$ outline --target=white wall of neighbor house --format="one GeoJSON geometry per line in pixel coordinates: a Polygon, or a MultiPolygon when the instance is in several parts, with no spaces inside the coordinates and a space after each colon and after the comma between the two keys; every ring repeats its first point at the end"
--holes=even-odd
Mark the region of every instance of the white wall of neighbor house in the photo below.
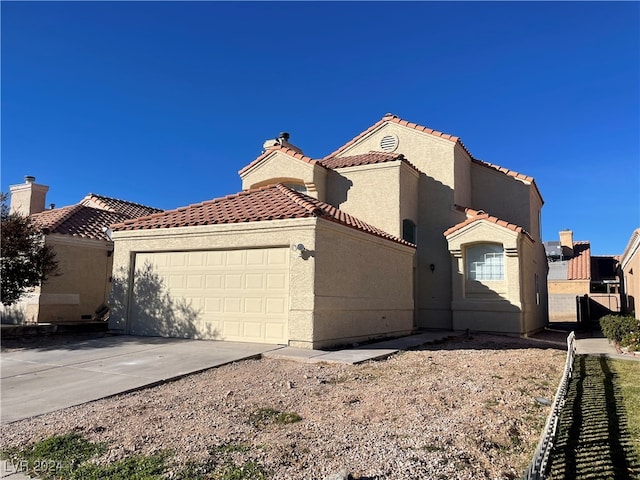
{"type": "Polygon", "coordinates": [[[317,227],[315,256],[316,264],[314,329],[314,348],[384,337],[405,335],[412,331],[414,314],[413,283],[414,248],[367,234],[332,222],[321,219],[317,227]]]}
{"type": "Polygon", "coordinates": [[[127,331],[135,320],[132,316],[131,289],[133,262],[137,253],[207,251],[222,251],[243,249],[286,248],[292,267],[289,272],[288,337],[289,343],[312,344],[313,340],[314,277],[315,263],[313,256],[303,261],[298,261],[298,254],[290,249],[292,245],[302,244],[312,252],[315,248],[315,227],[318,218],[300,219],[247,223],[114,232],[114,274],[116,284],[125,287],[112,289],[110,328],[123,331],[127,331]]]}

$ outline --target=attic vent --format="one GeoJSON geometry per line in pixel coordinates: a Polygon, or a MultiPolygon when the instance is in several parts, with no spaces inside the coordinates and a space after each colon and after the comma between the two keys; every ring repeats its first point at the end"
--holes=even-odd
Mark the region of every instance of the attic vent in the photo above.
{"type": "Polygon", "coordinates": [[[398,146],[398,137],[395,135],[385,135],[380,141],[380,147],[382,151],[387,152],[392,152],[396,150],[398,146]]]}

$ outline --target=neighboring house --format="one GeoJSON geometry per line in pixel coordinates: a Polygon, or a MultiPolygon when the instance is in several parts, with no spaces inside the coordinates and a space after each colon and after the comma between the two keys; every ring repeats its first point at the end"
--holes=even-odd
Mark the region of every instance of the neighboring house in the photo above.
{"type": "Polygon", "coordinates": [[[390,114],[323,159],[311,159],[290,143],[288,133],[265,143],[263,154],[239,171],[243,192],[112,226],[115,246],[113,310],[109,326],[128,333],[276,343],[311,348],[405,334],[419,328],[487,331],[521,335],[539,330],[547,324],[547,264],[540,236],[540,212],[543,201],[533,178],[473,158],[459,138],[410,123],[390,114]]]}
{"type": "Polygon", "coordinates": [[[569,230],[559,231],[560,241],[549,241],[544,243],[549,266],[548,280],[549,302],[549,320],[554,321],[562,321],[595,320],[607,313],[617,313],[621,311],[618,257],[612,256],[592,256],[590,241],[573,241],[573,232],[569,230]]]}
{"type": "Polygon", "coordinates": [[[76,322],[92,320],[105,307],[111,287],[113,243],[105,232],[110,224],[161,211],[133,203],[93,194],[89,194],[75,205],[45,210],[45,198],[49,187],[35,183],[35,178],[27,176],[24,184],[10,186],[11,198],[10,211],[29,216],[42,230],[45,242],[54,248],[59,266],[59,275],[52,276],[15,306],[4,307],[2,312],[3,322],[15,323],[76,322]]]}
{"type": "Polygon", "coordinates": [[[640,228],[634,231],[620,260],[620,265],[623,277],[623,312],[633,314],[635,318],[640,319],[640,311],[638,310],[637,303],[640,298],[640,228]]]}

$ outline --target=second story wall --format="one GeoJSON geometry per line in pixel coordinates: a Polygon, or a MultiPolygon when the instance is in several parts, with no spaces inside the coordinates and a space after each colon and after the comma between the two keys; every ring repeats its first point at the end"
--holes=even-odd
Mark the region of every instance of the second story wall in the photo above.
{"type": "Polygon", "coordinates": [[[521,180],[490,167],[473,163],[471,167],[472,204],[474,209],[480,209],[507,221],[523,227],[536,239],[540,239],[539,214],[542,202],[536,191],[534,184],[521,180]]]}
{"type": "Polygon", "coordinates": [[[417,223],[417,203],[418,173],[404,162],[399,160],[383,163],[342,168],[330,171],[327,180],[327,202],[340,209],[395,236],[402,238],[403,234],[403,219],[410,219],[413,223],[417,223]]]}

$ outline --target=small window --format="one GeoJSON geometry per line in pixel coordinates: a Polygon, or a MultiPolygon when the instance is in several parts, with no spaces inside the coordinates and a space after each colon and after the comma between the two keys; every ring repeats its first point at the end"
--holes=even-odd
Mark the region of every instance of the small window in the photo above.
{"type": "Polygon", "coordinates": [[[467,248],[466,256],[467,270],[467,275],[470,280],[485,281],[489,281],[504,280],[504,250],[501,244],[479,244],[467,248]]]}
{"type": "Polygon", "coordinates": [[[411,243],[416,244],[416,226],[414,222],[408,219],[403,219],[403,229],[402,236],[403,240],[411,243]]]}

